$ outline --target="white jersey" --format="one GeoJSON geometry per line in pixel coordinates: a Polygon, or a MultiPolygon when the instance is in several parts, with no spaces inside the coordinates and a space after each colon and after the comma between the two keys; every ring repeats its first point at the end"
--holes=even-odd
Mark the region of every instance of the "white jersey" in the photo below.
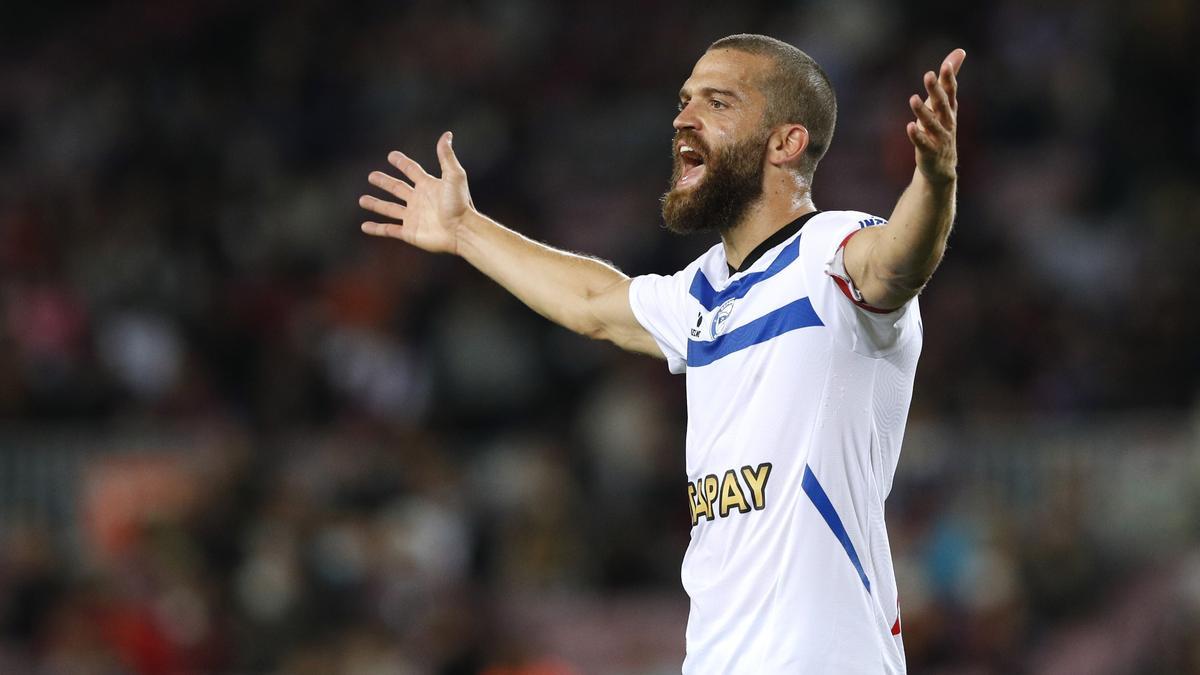
{"type": "Polygon", "coordinates": [[[673,373],[687,373],[686,465],[692,522],[691,539],[683,562],[682,581],[691,601],[684,672],[700,674],[871,674],[905,672],[896,585],[884,519],[884,501],[890,490],[905,426],[923,333],[916,298],[891,313],[868,309],[846,275],[842,259],[843,244],[859,229],[884,222],[863,212],[809,213],[765,243],[771,247],[748,267],[731,275],[720,243],[674,276],[637,276],[630,287],[630,303],[639,322],[655,338],[673,373]]]}

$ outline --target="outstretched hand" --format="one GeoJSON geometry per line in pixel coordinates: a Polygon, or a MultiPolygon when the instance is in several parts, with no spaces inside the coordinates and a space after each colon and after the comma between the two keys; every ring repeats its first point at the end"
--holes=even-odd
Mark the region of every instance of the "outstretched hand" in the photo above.
{"type": "Polygon", "coordinates": [[[925,72],[923,80],[929,97],[922,101],[919,95],[910,96],[909,105],[917,119],[907,124],[907,134],[915,149],[917,167],[928,180],[937,184],[945,184],[955,179],[957,163],[956,134],[957,120],[957,83],[956,76],[966,56],[964,49],[954,49],[944,60],[937,74],[932,71],[925,72]]]}
{"type": "Polygon", "coordinates": [[[363,222],[361,230],[370,235],[396,238],[430,252],[458,253],[459,233],[465,216],[473,210],[466,173],[452,150],[452,133],[444,132],[437,143],[437,151],[441,172],[440,178],[430,175],[415,161],[400,151],[389,152],[388,162],[401,172],[406,181],[378,171],[372,172],[368,178],[370,184],[387,192],[399,201],[387,201],[368,195],[360,196],[359,206],[397,222],[363,222]]]}

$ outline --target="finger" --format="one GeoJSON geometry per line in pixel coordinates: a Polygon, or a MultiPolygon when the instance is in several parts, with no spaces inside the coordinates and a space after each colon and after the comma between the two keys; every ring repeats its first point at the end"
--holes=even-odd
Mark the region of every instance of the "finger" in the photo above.
{"type": "Polygon", "coordinates": [[[926,132],[932,137],[946,132],[941,122],[932,110],[927,106],[922,103],[920,97],[914,94],[909,99],[910,108],[917,118],[917,122],[920,130],[926,132]]]}
{"type": "Polygon", "coordinates": [[[939,81],[942,87],[945,91],[952,111],[957,112],[957,79],[953,68],[944,62],[939,79],[939,81]]]}
{"type": "Polygon", "coordinates": [[[958,48],[949,53],[943,63],[944,66],[948,64],[955,75],[959,72],[966,57],[966,51],[960,48],[958,48]]]}
{"type": "Polygon", "coordinates": [[[400,151],[392,151],[388,156],[388,161],[399,170],[414,184],[418,184],[424,180],[432,178],[419,164],[400,151]]]}
{"type": "Polygon", "coordinates": [[[391,202],[386,201],[367,195],[362,195],[359,199],[359,205],[363,208],[384,216],[397,220],[403,220],[406,210],[404,206],[391,202]]]}
{"type": "Polygon", "coordinates": [[[437,145],[437,152],[441,169],[441,174],[443,178],[452,175],[456,176],[465,175],[465,171],[455,154],[452,146],[453,136],[451,132],[447,131],[439,138],[437,145]]]}
{"type": "Polygon", "coordinates": [[[917,149],[928,151],[935,151],[936,147],[934,142],[926,132],[920,129],[916,122],[909,122],[906,127],[906,133],[910,141],[917,149]]]}
{"type": "Polygon", "coordinates": [[[924,84],[929,95],[930,106],[938,116],[943,125],[949,128],[952,126],[953,118],[950,103],[945,90],[941,85],[934,73],[931,71],[926,73],[924,80],[924,84]]]}
{"type": "Polygon", "coordinates": [[[948,101],[937,77],[933,71],[927,71],[923,77],[923,84],[927,92],[926,105],[939,114],[949,109],[949,105],[948,101]]]}
{"type": "Polygon", "coordinates": [[[368,180],[370,184],[386,191],[394,196],[407,202],[412,194],[413,188],[410,184],[406,182],[379,171],[376,171],[369,174],[368,180]]]}
{"type": "Polygon", "coordinates": [[[365,233],[374,236],[390,237],[399,239],[403,239],[403,226],[393,223],[380,223],[369,221],[361,223],[361,230],[365,233]]]}

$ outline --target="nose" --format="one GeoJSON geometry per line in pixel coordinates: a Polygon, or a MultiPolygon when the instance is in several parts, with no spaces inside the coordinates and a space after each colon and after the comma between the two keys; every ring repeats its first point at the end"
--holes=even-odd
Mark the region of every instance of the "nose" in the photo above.
{"type": "Polygon", "coordinates": [[[687,129],[698,129],[699,125],[699,121],[694,112],[692,102],[690,101],[683,106],[673,121],[673,126],[677,131],[687,129]]]}

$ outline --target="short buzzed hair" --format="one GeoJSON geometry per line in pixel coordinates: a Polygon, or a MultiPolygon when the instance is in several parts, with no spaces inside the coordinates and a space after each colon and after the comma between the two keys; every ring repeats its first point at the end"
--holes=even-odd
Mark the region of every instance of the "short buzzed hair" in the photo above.
{"type": "Polygon", "coordinates": [[[766,97],[766,107],[763,124],[768,128],[781,124],[796,123],[804,125],[809,132],[809,144],[797,169],[811,181],[816,166],[829,147],[836,123],[837,109],[835,93],[827,75],[809,55],[792,45],[768,36],[753,34],[737,34],[719,39],[711,44],[708,49],[731,49],[772,59],[775,67],[769,70],[758,84],[766,97]]]}

